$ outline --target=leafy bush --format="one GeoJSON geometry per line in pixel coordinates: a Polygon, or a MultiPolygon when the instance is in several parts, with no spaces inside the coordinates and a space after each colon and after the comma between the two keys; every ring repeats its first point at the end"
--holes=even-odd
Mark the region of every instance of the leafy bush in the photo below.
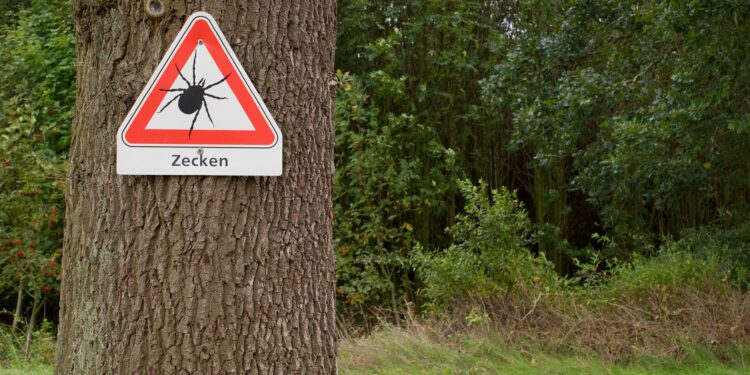
{"type": "Polygon", "coordinates": [[[750,187],[745,171],[750,167],[750,118],[746,110],[748,99],[749,23],[737,22],[750,16],[742,2],[668,2],[567,0],[510,2],[413,0],[376,1],[340,0],[337,67],[355,74],[340,86],[337,109],[335,225],[340,295],[344,307],[379,307],[411,301],[420,287],[405,259],[418,241],[428,254],[449,246],[444,230],[462,208],[454,178],[484,179],[490,187],[509,186],[525,203],[533,224],[534,245],[565,276],[576,272],[572,260],[587,248],[596,249],[601,259],[629,259],[633,253],[654,256],[664,238],[677,237],[686,229],[714,224],[723,209],[747,212],[750,187]]]}
{"type": "Polygon", "coordinates": [[[502,167],[509,163],[501,151],[506,119],[502,114],[481,105],[478,80],[488,73],[502,54],[492,50],[489,40],[501,36],[506,27],[504,20],[509,5],[476,0],[446,2],[442,0],[411,1],[340,0],[338,6],[337,68],[342,70],[335,79],[339,89],[336,102],[336,160],[334,244],[336,249],[339,310],[343,313],[377,310],[398,313],[406,303],[417,303],[421,286],[409,261],[410,253],[418,241],[428,253],[449,245],[445,230],[462,206],[455,182],[459,178],[484,176],[491,187],[503,185],[511,173],[502,167]]]}
{"type": "Polygon", "coordinates": [[[715,225],[695,228],[684,231],[678,245],[701,259],[713,259],[718,262],[721,271],[727,273],[730,281],[733,286],[746,290],[750,289],[750,216],[741,212],[732,214],[728,213],[723,215],[715,225]]]}
{"type": "Polygon", "coordinates": [[[578,291],[585,295],[594,298],[593,303],[604,304],[615,301],[633,306],[645,307],[647,301],[656,300],[672,305],[678,305],[684,303],[684,293],[692,293],[699,291],[709,292],[714,295],[725,295],[730,291],[726,280],[726,274],[721,272],[719,265],[715,258],[709,259],[702,259],[680,250],[678,244],[672,243],[666,245],[656,257],[648,258],[637,256],[633,261],[618,264],[608,271],[608,277],[600,283],[589,284],[587,288],[578,291]]]}
{"type": "Polygon", "coordinates": [[[429,222],[429,217],[444,208],[443,195],[450,187],[453,152],[438,143],[433,129],[421,124],[412,115],[385,112],[372,105],[372,99],[365,92],[373,92],[384,97],[401,98],[404,94],[401,80],[392,78],[379,71],[362,78],[338,71],[335,82],[339,88],[336,106],[336,172],[334,188],[334,239],[339,302],[344,311],[355,307],[354,311],[371,306],[384,307],[396,314],[404,300],[413,300],[416,288],[408,261],[408,252],[424,232],[430,230],[421,224],[429,222]],[[428,167],[430,161],[442,167],[428,167]]]}
{"type": "MultiPolygon", "coordinates": [[[[0,296],[20,296],[21,302],[33,300],[37,309],[45,298],[57,299],[59,268],[64,216],[64,195],[66,163],[70,139],[70,125],[75,98],[75,55],[73,29],[70,12],[70,0],[43,1],[37,0],[7,15],[9,20],[0,27],[0,100],[3,104],[0,108],[0,296]]],[[[30,303],[22,303],[22,316],[29,309],[30,303]]],[[[1,307],[15,306],[15,300],[1,307]]]]}
{"type": "Polygon", "coordinates": [[[543,256],[533,256],[528,249],[531,224],[524,209],[515,194],[504,188],[487,193],[488,187],[482,181],[477,186],[466,180],[458,184],[466,202],[464,212],[456,217],[456,223],[447,230],[455,242],[441,254],[432,255],[418,249],[415,259],[419,273],[424,281],[424,291],[432,303],[443,306],[460,301],[498,297],[519,291],[526,292],[554,286],[558,281],[551,264],[543,256]]]}
{"type": "Polygon", "coordinates": [[[0,369],[14,369],[23,374],[51,374],[56,352],[55,335],[50,322],[44,321],[40,328],[32,333],[34,339],[30,344],[26,353],[23,335],[13,332],[6,326],[0,324],[0,369]]]}
{"type": "Polygon", "coordinates": [[[750,8],[737,1],[605,1],[571,0],[554,2],[536,1],[519,2],[513,16],[514,36],[500,44],[507,57],[481,82],[487,102],[513,113],[512,147],[518,151],[532,154],[533,181],[537,224],[548,222],[561,228],[562,238],[570,238],[581,232],[606,234],[617,246],[608,248],[610,256],[627,257],[631,252],[655,249],[662,236],[677,236],[683,229],[712,223],[722,209],[747,209],[750,186],[746,172],[750,167],[750,123],[747,111],[748,62],[749,24],[736,21],[749,16],[750,8]],[[584,197],[596,212],[593,220],[588,220],[584,197]]]}

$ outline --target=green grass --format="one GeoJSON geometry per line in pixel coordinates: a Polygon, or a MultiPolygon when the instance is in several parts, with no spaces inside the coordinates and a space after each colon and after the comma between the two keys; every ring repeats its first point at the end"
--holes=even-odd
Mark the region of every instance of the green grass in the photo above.
{"type": "Polygon", "coordinates": [[[49,375],[53,374],[53,370],[52,366],[39,364],[41,365],[32,366],[34,365],[28,366],[18,367],[10,369],[0,369],[0,375],[49,375]]]}
{"type": "MultiPolygon", "coordinates": [[[[489,335],[470,335],[444,340],[437,340],[429,335],[395,328],[387,328],[365,338],[341,340],[339,351],[340,373],[346,375],[386,374],[390,375],[409,374],[438,374],[442,375],[465,374],[548,374],[552,375],[577,374],[602,374],[625,375],[648,374],[692,374],[735,375],[750,374],[750,347],[722,351],[722,361],[709,351],[697,350],[680,360],[641,356],[625,364],[615,365],[594,356],[560,356],[510,349],[499,340],[489,335]]],[[[50,337],[40,337],[34,347],[36,354],[28,361],[16,350],[7,346],[8,342],[0,340],[0,375],[43,375],[52,374],[54,343],[50,337]]],[[[4,339],[8,338],[6,330],[4,339]]]]}
{"type": "Polygon", "coordinates": [[[9,327],[0,324],[0,375],[45,375],[53,373],[52,365],[56,349],[55,346],[54,336],[49,330],[41,329],[33,334],[34,338],[30,347],[31,357],[27,359],[21,347],[25,339],[23,335],[19,333],[13,335],[9,327]]]}
{"type": "Polygon", "coordinates": [[[744,348],[728,352],[724,361],[707,351],[697,351],[689,354],[685,360],[679,360],[650,357],[637,358],[628,364],[616,365],[602,360],[594,356],[559,356],[511,350],[499,341],[486,336],[476,336],[447,340],[435,340],[426,336],[391,328],[362,339],[344,340],[340,346],[340,368],[342,374],[386,374],[390,375],[407,374],[593,374],[715,374],[738,375],[750,373],[750,350],[744,348]]]}

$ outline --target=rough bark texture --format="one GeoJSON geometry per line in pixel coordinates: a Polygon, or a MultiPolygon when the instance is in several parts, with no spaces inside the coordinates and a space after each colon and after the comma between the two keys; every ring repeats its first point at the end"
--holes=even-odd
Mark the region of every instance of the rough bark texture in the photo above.
{"type": "Polygon", "coordinates": [[[336,372],[333,260],[332,252],[333,94],[327,83],[333,76],[335,37],[335,1],[259,0],[164,1],[167,11],[162,17],[147,16],[143,0],[82,0],[74,2],[78,60],[78,91],[69,172],[61,312],[56,373],[61,374],[313,374],[336,372]],[[144,177],[115,175],[115,134],[126,113],[189,14],[200,9],[213,14],[284,133],[284,175],[280,177],[144,177]]]}

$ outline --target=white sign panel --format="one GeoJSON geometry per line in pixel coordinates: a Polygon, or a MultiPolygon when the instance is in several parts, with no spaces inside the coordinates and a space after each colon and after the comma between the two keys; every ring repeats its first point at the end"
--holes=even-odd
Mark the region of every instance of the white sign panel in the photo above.
{"type": "Polygon", "coordinates": [[[202,11],[191,15],[160,63],[119,129],[117,135],[117,173],[124,175],[194,175],[279,176],[282,172],[282,135],[273,118],[212,16],[202,11]]]}

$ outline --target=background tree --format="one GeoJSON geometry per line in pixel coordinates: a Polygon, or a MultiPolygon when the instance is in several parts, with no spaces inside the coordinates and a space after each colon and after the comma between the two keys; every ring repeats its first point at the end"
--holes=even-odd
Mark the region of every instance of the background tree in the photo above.
{"type": "MultiPolygon", "coordinates": [[[[731,1],[684,2],[594,1],[567,1],[551,5],[542,1],[521,2],[513,19],[517,30],[506,40],[507,58],[483,83],[487,103],[513,110],[512,150],[528,150],[534,155],[530,163],[535,172],[538,200],[545,203],[537,224],[547,223],[562,234],[539,239],[541,243],[571,238],[571,229],[604,239],[598,245],[606,256],[626,258],[633,253],[652,254],[664,237],[682,238],[685,229],[730,222],[746,222],[750,187],[746,175],[737,171],[748,171],[748,97],[746,69],[740,68],[748,63],[748,23],[738,21],[750,15],[743,2],[731,1]],[[587,227],[576,223],[586,212],[581,196],[593,210],[596,219],[587,227]]],[[[552,257],[561,269],[566,269],[575,253],[562,251],[552,257]]],[[[750,260],[742,250],[734,255],[750,260]]]]}
{"type": "Polygon", "coordinates": [[[501,148],[508,138],[509,118],[502,112],[489,112],[482,106],[479,82],[502,57],[490,42],[504,36],[510,9],[506,2],[490,1],[399,0],[387,1],[342,0],[338,2],[341,34],[337,51],[337,65],[343,71],[339,78],[340,94],[337,101],[336,181],[335,185],[337,274],[342,312],[353,311],[360,317],[368,314],[366,307],[386,308],[398,322],[403,303],[418,301],[420,285],[408,259],[417,243],[430,251],[450,244],[445,229],[461,209],[462,201],[456,182],[459,177],[484,178],[493,187],[515,184],[512,168],[524,168],[521,162],[501,148]]]}
{"type": "MultiPolygon", "coordinates": [[[[47,319],[56,320],[59,285],[59,263],[62,241],[64,208],[63,193],[70,135],[69,127],[75,95],[75,53],[68,1],[0,2],[0,13],[4,14],[6,20],[0,28],[0,64],[5,68],[0,71],[0,122],[0,312],[7,310],[12,317],[8,320],[13,331],[24,329],[28,339],[37,322],[47,319]]],[[[0,320],[5,321],[6,315],[2,314],[0,320]]]]}
{"type": "Polygon", "coordinates": [[[331,213],[333,170],[333,93],[328,84],[333,76],[335,33],[335,4],[332,0],[312,3],[289,2],[214,0],[198,2],[162,2],[167,8],[163,17],[149,18],[141,1],[76,1],[73,7],[78,56],[76,117],[73,124],[68,187],[61,314],[56,372],[68,374],[265,373],[306,374],[336,372],[331,213]],[[201,9],[215,16],[285,135],[283,177],[126,177],[115,175],[115,131],[188,14],[201,9]]]}
{"type": "Polygon", "coordinates": [[[398,322],[403,302],[426,302],[419,297],[430,287],[416,277],[410,257],[416,247],[435,256],[446,253],[456,239],[443,232],[467,203],[456,187],[456,176],[486,181],[488,189],[506,186],[516,191],[532,221],[530,252],[547,256],[559,274],[570,276],[578,271],[575,260],[629,259],[636,255],[653,256],[667,239],[696,240],[695,252],[723,257],[729,268],[750,269],[748,192],[749,144],[747,72],[748,56],[748,9],[742,1],[703,1],[697,2],[580,0],[560,1],[342,0],[338,2],[341,16],[337,68],[341,69],[337,110],[335,247],[341,312],[358,317],[368,317],[370,308],[385,309],[398,322]]]}

